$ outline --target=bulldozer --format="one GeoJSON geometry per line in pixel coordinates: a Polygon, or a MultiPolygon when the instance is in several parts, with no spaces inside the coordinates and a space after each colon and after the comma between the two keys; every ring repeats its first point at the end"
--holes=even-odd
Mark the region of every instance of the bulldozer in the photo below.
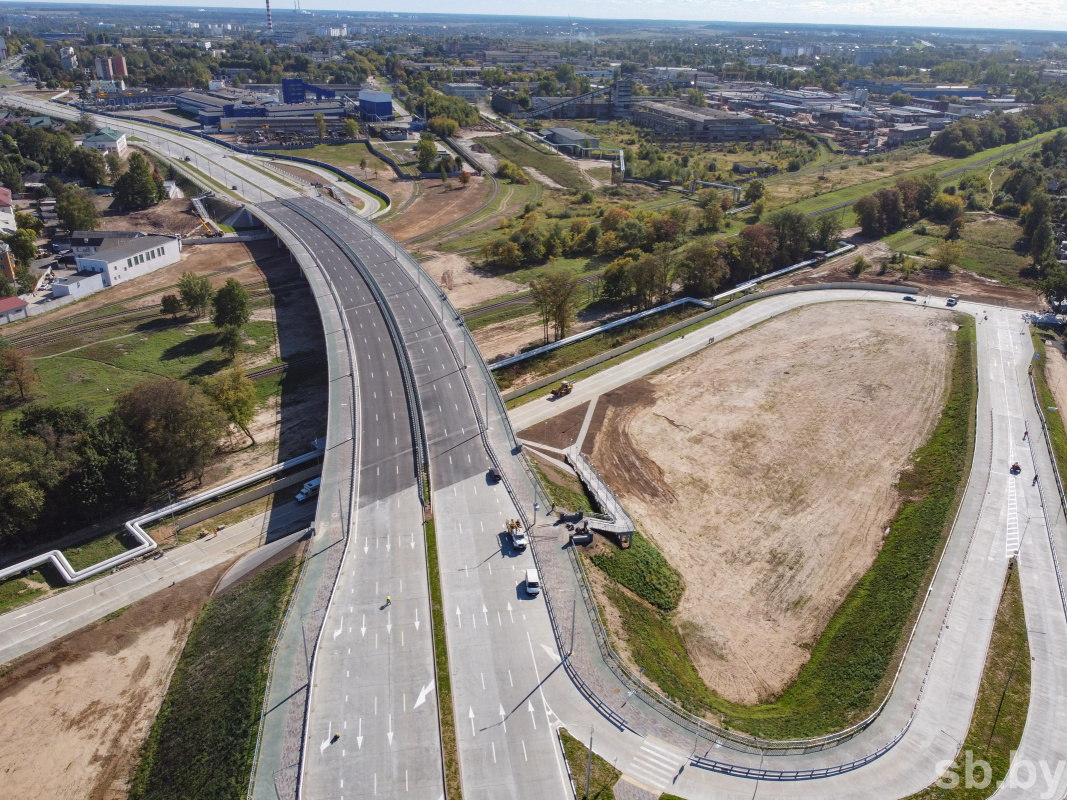
{"type": "Polygon", "coordinates": [[[559,387],[553,388],[551,392],[554,398],[559,398],[570,394],[573,389],[573,382],[567,380],[563,380],[559,387]]]}

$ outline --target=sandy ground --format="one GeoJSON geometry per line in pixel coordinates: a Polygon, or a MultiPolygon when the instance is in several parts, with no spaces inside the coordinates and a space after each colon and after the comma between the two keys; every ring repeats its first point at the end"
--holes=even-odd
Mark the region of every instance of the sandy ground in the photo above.
{"type": "Polygon", "coordinates": [[[474,154],[478,163],[494,174],[498,167],[498,159],[475,139],[481,137],[500,136],[498,131],[472,131],[468,129],[461,129],[458,134],[462,137],[456,140],[464,149],[474,154]]]}
{"type": "Polygon", "coordinates": [[[501,322],[488,325],[475,331],[473,335],[484,360],[491,361],[499,357],[517,354],[524,346],[536,341],[540,344],[542,337],[540,314],[532,313],[501,322]]]}
{"type": "Polygon", "coordinates": [[[474,211],[487,199],[492,189],[492,183],[480,176],[473,176],[466,188],[457,180],[450,180],[451,190],[446,190],[439,179],[422,180],[422,192],[402,214],[386,222],[381,227],[400,242],[432,232],[440,227],[445,226],[474,211]]]}
{"type": "Polygon", "coordinates": [[[910,453],[927,437],[941,408],[950,354],[950,316],[879,304],[835,303],[791,312],[731,338],[653,376],[601,397],[605,412],[593,448],[593,460],[651,538],[684,577],[687,588],[675,618],[701,676],[713,691],[734,702],[752,703],[775,696],[792,682],[833,612],[873,560],[898,500],[893,486],[910,453]]]}
{"type": "MultiPolygon", "coordinates": [[[[1054,339],[1045,337],[1046,349],[1046,366],[1045,370],[1046,380],[1052,393],[1056,400],[1058,408],[1067,410],[1067,357],[1061,344],[1054,339]]],[[[1067,413],[1061,412],[1061,416],[1067,417],[1067,413]]],[[[1047,411],[1046,414],[1055,412],[1047,411]]]]}
{"type": "Polygon", "coordinates": [[[498,297],[515,293],[523,288],[514,282],[491,276],[474,268],[466,257],[459,254],[430,251],[431,258],[422,262],[423,266],[439,285],[443,286],[453,305],[458,309],[467,309],[483,304],[498,297]]]}
{"type": "Polygon", "coordinates": [[[567,189],[538,170],[529,166],[522,168],[533,178],[550,188],[561,190],[565,190],[567,189]]]}
{"type": "Polygon", "coordinates": [[[193,621],[228,565],[222,565],[131,605],[121,616],[76,632],[13,663],[13,667],[0,678],[0,772],[3,776],[3,796],[28,800],[62,798],[93,800],[120,800],[127,796],[127,783],[136,768],[139,748],[153,723],[193,621]]]}
{"type": "Polygon", "coordinates": [[[187,235],[205,231],[192,209],[191,200],[184,198],[171,200],[166,200],[150,208],[141,211],[122,213],[108,209],[102,212],[97,228],[101,230],[136,230],[148,234],[155,233],[180,234],[187,235]]]}

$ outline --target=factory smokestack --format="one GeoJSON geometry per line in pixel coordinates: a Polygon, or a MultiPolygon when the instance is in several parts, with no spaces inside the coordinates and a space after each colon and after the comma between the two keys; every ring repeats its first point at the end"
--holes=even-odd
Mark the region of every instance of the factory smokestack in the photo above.
{"type": "Polygon", "coordinates": [[[266,7],[268,23],[268,28],[270,33],[273,33],[273,25],[271,12],[270,5],[270,0],[266,0],[266,7]]]}

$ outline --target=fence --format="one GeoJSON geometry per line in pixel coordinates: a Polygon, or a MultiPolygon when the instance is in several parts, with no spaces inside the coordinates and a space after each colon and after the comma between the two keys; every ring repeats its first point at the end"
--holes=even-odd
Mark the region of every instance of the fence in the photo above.
{"type": "Polygon", "coordinates": [[[206,507],[183,517],[178,518],[175,523],[178,530],[183,530],[205,520],[290,487],[300,484],[320,474],[322,465],[317,465],[294,474],[268,483],[206,507]]]}

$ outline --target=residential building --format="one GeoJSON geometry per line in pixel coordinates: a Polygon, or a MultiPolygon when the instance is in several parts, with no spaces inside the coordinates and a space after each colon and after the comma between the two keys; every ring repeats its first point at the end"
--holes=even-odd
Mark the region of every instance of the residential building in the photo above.
{"type": "Polygon", "coordinates": [[[110,287],[150,273],[180,260],[181,240],[166,236],[152,235],[134,238],[99,249],[94,255],[75,258],[79,272],[101,273],[104,286],[110,287]]]}
{"type": "Polygon", "coordinates": [[[117,78],[126,77],[128,76],[125,57],[123,56],[112,56],[110,59],[112,71],[112,75],[117,78]]]}
{"type": "Polygon", "coordinates": [[[7,243],[0,242],[0,274],[13,282],[15,279],[15,274],[16,262],[10,247],[7,243]]]}
{"type": "Polygon", "coordinates": [[[10,189],[0,187],[0,234],[10,234],[14,233],[16,229],[15,210],[10,189]]]}
{"type": "Polygon", "coordinates": [[[489,95],[489,91],[487,87],[482,84],[473,82],[466,82],[462,83],[444,83],[443,88],[443,93],[447,95],[460,97],[473,104],[480,100],[487,99],[489,95]]]}
{"type": "Polygon", "coordinates": [[[97,149],[103,152],[114,152],[121,156],[128,150],[126,135],[110,128],[104,127],[92,134],[85,136],[82,142],[82,146],[97,149]]]}
{"type": "Polygon", "coordinates": [[[115,77],[113,71],[111,59],[107,57],[96,57],[94,60],[95,73],[97,78],[101,80],[110,80],[115,77]]]}
{"type": "Polygon", "coordinates": [[[67,71],[74,71],[78,66],[78,61],[76,53],[72,47],[63,47],[60,51],[61,62],[67,71]]]}
{"type": "Polygon", "coordinates": [[[9,54],[6,39],[0,36],[0,60],[8,60],[9,54]]]}

